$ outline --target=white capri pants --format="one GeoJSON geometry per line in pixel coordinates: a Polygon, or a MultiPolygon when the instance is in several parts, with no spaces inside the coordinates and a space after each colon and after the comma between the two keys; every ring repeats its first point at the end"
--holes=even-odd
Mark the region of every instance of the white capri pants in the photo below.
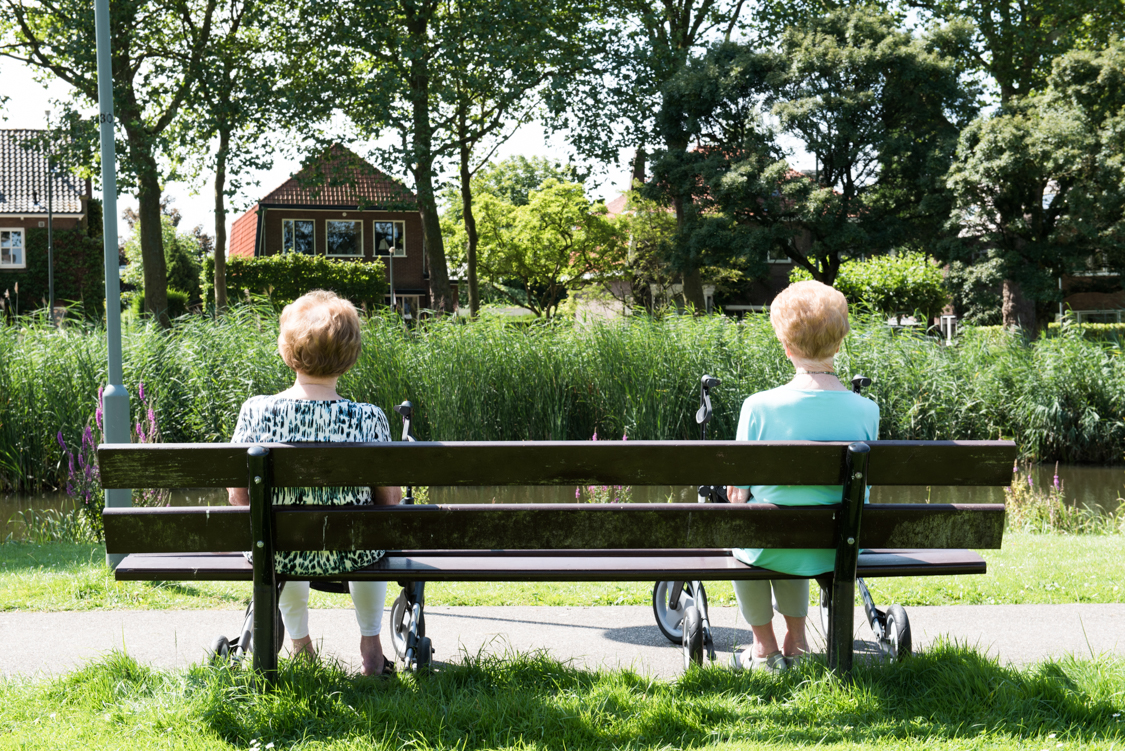
{"type": "MultiPolygon", "coordinates": [[[[386,581],[350,581],[348,585],[361,635],[367,637],[380,635],[387,587],[386,581]]],[[[311,584],[307,581],[286,581],[280,594],[278,603],[285,629],[291,639],[301,639],[309,636],[308,613],[308,602],[311,584]]]]}
{"type": "Polygon", "coordinates": [[[808,579],[780,579],[778,580],[739,580],[732,583],[741,614],[751,626],[762,626],[772,622],[774,609],[783,615],[795,618],[807,617],[810,587],[808,579]]]}

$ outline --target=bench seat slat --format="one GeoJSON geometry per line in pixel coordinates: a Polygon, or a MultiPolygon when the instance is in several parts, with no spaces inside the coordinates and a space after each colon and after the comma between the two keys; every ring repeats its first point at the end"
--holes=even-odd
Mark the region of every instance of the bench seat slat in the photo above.
{"type": "MultiPolygon", "coordinates": [[[[360,507],[278,507],[274,512],[276,550],[451,549],[641,549],[655,547],[670,549],[749,547],[770,548],[834,548],[835,507],[781,507],[768,504],[515,504],[491,505],[360,507]]],[[[252,549],[247,509],[230,507],[160,508],[156,509],[106,509],[104,516],[108,553],[199,552],[252,549]]],[[[869,547],[999,549],[1004,523],[1004,505],[913,504],[872,504],[865,509],[860,543],[869,547]]]]}
{"type": "MultiPolygon", "coordinates": [[[[724,550],[638,550],[630,551],[538,551],[534,554],[510,553],[502,556],[478,551],[393,552],[372,567],[349,574],[347,579],[396,581],[417,578],[427,581],[653,581],[663,579],[718,580],[788,578],[776,573],[741,563],[724,550]]],[[[123,581],[175,581],[194,580],[251,581],[252,567],[240,553],[186,555],[138,554],[128,555],[116,569],[116,579],[123,581]]],[[[857,576],[871,578],[879,577],[986,574],[986,562],[973,550],[869,550],[860,554],[857,576]]]]}
{"type": "MultiPolygon", "coordinates": [[[[264,444],[273,454],[273,487],[301,486],[394,485],[460,486],[503,485],[695,485],[702,482],[781,485],[837,485],[842,483],[847,442],[619,441],[538,441],[534,442],[435,442],[360,444],[264,444]]],[[[105,488],[245,487],[247,483],[246,444],[102,444],[98,450],[101,480],[105,488]]],[[[868,485],[1008,485],[1017,450],[1011,441],[871,441],[868,485]]]]}

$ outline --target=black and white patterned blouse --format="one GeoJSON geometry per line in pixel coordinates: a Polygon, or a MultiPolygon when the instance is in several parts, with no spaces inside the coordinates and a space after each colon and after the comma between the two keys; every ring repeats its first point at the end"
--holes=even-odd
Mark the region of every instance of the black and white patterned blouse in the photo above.
{"type": "MultiPolygon", "coordinates": [[[[277,442],[390,442],[389,425],[383,411],[374,405],[343,400],[334,401],[293,399],[276,395],[262,395],[250,398],[242,405],[232,439],[233,443],[251,444],[277,442]]],[[[283,551],[274,553],[277,572],[292,575],[317,575],[352,571],[370,565],[383,556],[384,550],[365,551],[283,551]]],[[[273,503],[277,505],[372,505],[373,501],[369,487],[273,488],[273,503]]]]}

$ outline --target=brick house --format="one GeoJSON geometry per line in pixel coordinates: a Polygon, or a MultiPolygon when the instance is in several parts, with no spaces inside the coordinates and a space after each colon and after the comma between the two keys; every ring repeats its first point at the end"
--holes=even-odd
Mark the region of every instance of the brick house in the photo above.
{"type": "Polygon", "coordinates": [[[0,287],[5,274],[20,274],[28,268],[27,237],[29,229],[47,228],[49,198],[54,231],[85,228],[89,201],[92,195],[90,180],[79,178],[56,165],[48,184],[48,161],[40,144],[47,131],[27,129],[0,129],[0,287]]]}
{"type": "Polygon", "coordinates": [[[400,183],[341,145],[333,145],[323,154],[265,196],[232,224],[229,256],[257,257],[293,252],[349,260],[383,263],[396,300],[404,314],[430,307],[429,273],[423,249],[422,225],[416,196],[400,183]]]}

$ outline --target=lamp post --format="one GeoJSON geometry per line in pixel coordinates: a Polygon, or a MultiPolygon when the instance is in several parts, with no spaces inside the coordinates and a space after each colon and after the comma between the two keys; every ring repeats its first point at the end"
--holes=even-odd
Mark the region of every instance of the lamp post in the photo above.
{"type": "Polygon", "coordinates": [[[50,120],[50,110],[46,111],[47,121],[47,219],[48,239],[47,243],[48,257],[48,310],[52,326],[56,325],[55,310],[54,276],[53,271],[53,180],[54,176],[53,153],[53,141],[50,120]]]}
{"type": "MultiPolygon", "coordinates": [[[[116,205],[117,191],[115,161],[113,88],[109,41],[110,21],[109,0],[94,0],[96,32],[96,56],[98,89],[100,145],[103,197],[103,239],[105,280],[108,383],[103,392],[102,402],[104,426],[103,441],[109,444],[130,442],[129,428],[130,414],[129,396],[123,385],[122,352],[120,322],[120,289],[116,205]]],[[[106,507],[131,506],[131,489],[106,489],[105,494],[106,507]]],[[[123,556],[106,554],[107,565],[113,570],[123,556]]]]}
{"type": "Polygon", "coordinates": [[[388,272],[390,291],[390,306],[393,311],[396,303],[395,296],[393,270],[393,259],[394,255],[386,237],[380,239],[379,250],[387,255],[388,272]]]}

